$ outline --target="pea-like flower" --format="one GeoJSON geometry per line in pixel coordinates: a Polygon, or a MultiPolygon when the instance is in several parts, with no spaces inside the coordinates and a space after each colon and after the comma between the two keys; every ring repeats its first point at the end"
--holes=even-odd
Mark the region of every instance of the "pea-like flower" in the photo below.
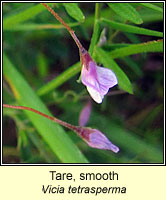
{"type": "Polygon", "coordinates": [[[95,101],[98,103],[102,103],[104,96],[105,95],[108,93],[109,89],[110,88],[114,87],[118,82],[117,78],[113,71],[107,68],[97,66],[95,62],[93,61],[88,52],[84,49],[83,48],[81,54],[80,52],[81,57],[82,67],[81,75],[81,79],[82,83],[86,86],[89,93],[94,100],[95,101]]]}
{"type": "Polygon", "coordinates": [[[50,13],[54,15],[57,20],[66,28],[71,35],[79,49],[81,62],[82,64],[82,75],[81,79],[83,84],[86,86],[88,91],[93,99],[98,103],[102,103],[102,101],[104,97],[104,95],[106,95],[111,87],[115,86],[118,82],[116,77],[114,73],[109,69],[97,66],[88,53],[84,48],[77,37],[74,32],[61,18],[53,9],[46,4],[44,3],[41,4],[47,8],[50,13]]]}
{"type": "Polygon", "coordinates": [[[118,153],[119,152],[119,148],[117,146],[110,142],[110,140],[102,133],[98,130],[97,129],[93,129],[88,127],[80,127],[74,132],[77,132],[80,137],[90,146],[94,148],[106,150],[110,150],[114,152],[114,153],[118,153]]]}

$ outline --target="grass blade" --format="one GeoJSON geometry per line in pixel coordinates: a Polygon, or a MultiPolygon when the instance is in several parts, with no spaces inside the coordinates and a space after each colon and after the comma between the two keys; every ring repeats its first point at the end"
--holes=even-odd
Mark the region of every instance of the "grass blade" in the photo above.
{"type": "Polygon", "coordinates": [[[125,32],[134,33],[144,35],[148,35],[152,36],[163,37],[163,33],[161,32],[151,30],[139,27],[134,26],[132,25],[124,24],[110,20],[103,18],[102,17],[101,22],[103,22],[109,25],[113,28],[117,30],[119,30],[125,32]]]}
{"type": "Polygon", "coordinates": [[[127,47],[121,47],[123,48],[116,49],[110,52],[109,54],[114,60],[114,58],[118,58],[131,55],[145,52],[163,52],[163,40],[158,40],[156,41],[152,41],[145,43],[131,45],[127,47]]]}
{"type": "Polygon", "coordinates": [[[156,11],[158,11],[162,13],[163,13],[163,9],[153,4],[149,3],[136,3],[139,4],[142,6],[152,9],[156,11]]]}
{"type": "Polygon", "coordinates": [[[110,8],[117,14],[126,20],[128,20],[136,24],[140,24],[143,23],[142,19],[138,12],[128,3],[107,3],[110,8]]]}
{"type": "Polygon", "coordinates": [[[33,6],[22,11],[18,13],[16,13],[4,18],[3,23],[3,28],[4,30],[8,28],[8,29],[16,25],[17,24],[21,23],[36,16],[38,14],[44,10],[45,10],[44,6],[43,6],[40,4],[36,5],[33,5],[33,6]]]}
{"type": "MultiPolygon", "coordinates": [[[[46,143],[48,144],[50,148],[53,152],[62,162],[67,163],[84,163],[88,162],[86,158],[84,156],[79,150],[73,142],[68,135],[66,135],[62,127],[58,125],[58,124],[51,121],[33,113],[26,111],[24,111],[35,127],[38,132],[46,143]]],[[[4,61],[4,68],[3,72],[5,77],[9,84],[16,98],[19,105],[31,107],[36,109],[46,114],[51,115],[47,108],[46,107],[43,103],[38,97],[25,80],[21,75],[15,68],[6,55],[5,54],[3,55],[4,61]]]]}

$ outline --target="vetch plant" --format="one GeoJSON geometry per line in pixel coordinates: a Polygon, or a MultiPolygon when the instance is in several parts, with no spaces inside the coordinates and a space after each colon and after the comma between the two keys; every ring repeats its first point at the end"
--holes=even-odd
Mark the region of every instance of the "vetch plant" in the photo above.
{"type": "Polygon", "coordinates": [[[51,116],[49,116],[41,112],[29,107],[21,106],[15,106],[11,105],[3,104],[3,107],[17,109],[24,110],[28,110],[35,113],[40,115],[61,125],[69,129],[70,129],[75,132],[90,146],[94,148],[106,150],[110,150],[116,153],[119,151],[119,148],[110,142],[108,138],[102,133],[99,130],[90,128],[88,127],[79,126],[75,126],[61,120],[51,116]]]}
{"type": "Polygon", "coordinates": [[[3,4],[3,78],[3,100],[5,104],[21,106],[22,113],[14,109],[3,108],[3,162],[32,163],[132,163],[163,163],[163,146],[162,111],[163,107],[162,103],[163,75],[162,61],[163,43],[162,37],[163,3],[91,3],[55,3],[39,4],[33,3],[11,3],[3,4]],[[110,142],[109,139],[119,146],[121,153],[117,155],[108,151],[98,151],[94,148],[118,152],[119,148],[110,142]],[[56,17],[58,21],[53,22],[48,10],[56,17]],[[51,112],[60,119],[50,120],[51,112]],[[80,72],[80,81],[83,85],[75,83],[80,72]],[[71,35],[79,48],[74,48],[74,44],[70,37],[71,35]],[[11,145],[13,137],[13,131],[15,135],[15,143],[11,145]],[[12,154],[18,160],[10,160],[12,154]],[[69,132],[61,126],[69,127],[69,132]],[[117,88],[109,89],[118,83],[117,88]],[[91,119],[88,126],[87,124],[91,114],[91,119]],[[39,109],[41,114],[35,114],[39,109]],[[76,57],[79,51],[80,58],[76,57]],[[59,16],[63,16],[64,22],[59,16]],[[103,100],[106,95],[112,97],[108,97],[103,100]],[[64,28],[68,30],[65,34],[64,28]],[[77,133],[81,138],[76,137],[77,133]],[[81,44],[77,37],[81,40],[81,44]],[[8,140],[7,144],[4,140],[8,140]]]}
{"type": "Polygon", "coordinates": [[[46,7],[56,18],[59,22],[63,24],[64,26],[69,32],[77,45],[79,49],[81,63],[82,67],[81,74],[81,79],[82,83],[86,86],[89,93],[95,102],[100,103],[102,103],[102,101],[104,97],[108,92],[110,88],[114,87],[118,82],[117,78],[113,71],[107,68],[97,66],[96,64],[91,57],[88,52],[82,45],[78,39],[74,32],[59,16],[53,9],[46,4],[44,3],[41,4],[46,7]]]}

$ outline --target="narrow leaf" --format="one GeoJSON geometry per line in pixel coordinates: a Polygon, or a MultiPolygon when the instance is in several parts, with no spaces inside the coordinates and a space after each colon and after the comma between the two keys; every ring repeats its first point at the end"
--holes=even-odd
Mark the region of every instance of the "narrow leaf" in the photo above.
{"type": "Polygon", "coordinates": [[[85,19],[85,17],[81,10],[76,3],[63,3],[64,6],[68,14],[73,18],[80,22],[83,22],[85,19]]]}
{"type": "Polygon", "coordinates": [[[151,30],[135,26],[121,23],[110,20],[103,18],[102,17],[101,22],[103,22],[109,25],[113,28],[117,30],[120,30],[126,32],[139,34],[144,35],[148,35],[152,36],[163,37],[163,33],[161,32],[151,30]]]}
{"type": "Polygon", "coordinates": [[[163,40],[158,40],[156,41],[152,41],[144,43],[131,45],[127,47],[123,47],[118,49],[116,49],[110,52],[109,54],[114,60],[114,58],[118,58],[131,55],[145,52],[163,52],[163,40]]]}
{"type": "Polygon", "coordinates": [[[95,51],[97,58],[98,61],[104,65],[104,67],[110,68],[116,75],[118,80],[118,84],[120,88],[128,92],[128,93],[133,94],[132,85],[130,81],[127,76],[118,65],[110,56],[109,53],[106,52],[100,48],[96,48],[95,51]]]}
{"type": "Polygon", "coordinates": [[[158,11],[162,13],[163,13],[163,9],[153,4],[149,3],[136,3],[139,4],[145,7],[152,9],[156,11],[158,11]]]}
{"type": "Polygon", "coordinates": [[[139,12],[142,18],[144,23],[149,23],[151,24],[157,22],[155,23],[160,22],[164,21],[163,20],[163,13],[159,12],[154,12],[154,10],[150,9],[149,10],[147,13],[147,9],[141,9],[140,12],[139,12]]]}
{"type": "Polygon", "coordinates": [[[4,30],[8,28],[10,28],[16,25],[17,24],[21,23],[36,16],[38,14],[44,10],[45,10],[44,6],[43,6],[40,4],[36,5],[34,5],[31,7],[17,13],[12,14],[8,17],[4,17],[3,24],[3,28],[4,30]]]}
{"type": "Polygon", "coordinates": [[[142,19],[138,12],[128,3],[107,3],[112,10],[117,14],[126,20],[128,20],[136,24],[140,24],[143,23],[142,19]]]}
{"type": "MultiPolygon", "coordinates": [[[[70,138],[65,132],[63,128],[59,125],[43,117],[28,111],[24,111],[29,119],[33,124],[36,129],[43,139],[49,146],[50,148],[53,152],[62,162],[67,163],[83,163],[87,162],[86,158],[84,156],[79,150],[70,138]]],[[[5,77],[9,84],[14,94],[19,105],[26,106],[37,109],[38,110],[46,114],[51,115],[47,108],[31,88],[22,76],[15,68],[6,55],[5,54],[3,55],[4,67],[3,72],[5,77]]]]}

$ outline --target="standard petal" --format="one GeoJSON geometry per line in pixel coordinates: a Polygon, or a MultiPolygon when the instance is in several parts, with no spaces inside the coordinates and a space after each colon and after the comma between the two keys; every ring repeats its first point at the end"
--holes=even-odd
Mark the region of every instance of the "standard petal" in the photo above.
{"type": "Polygon", "coordinates": [[[97,74],[94,68],[93,71],[94,71],[93,74],[91,69],[91,73],[83,66],[81,74],[81,80],[83,84],[89,88],[91,88],[97,92],[100,93],[100,88],[99,83],[97,78],[97,74]]]}
{"type": "Polygon", "coordinates": [[[96,66],[94,62],[90,61],[89,63],[88,70],[87,67],[83,65],[82,67],[81,76],[81,80],[84,85],[89,86],[95,89],[96,87],[96,89],[100,88],[98,86],[97,75],[96,66]]]}
{"type": "Polygon", "coordinates": [[[87,89],[89,93],[95,102],[96,101],[98,103],[102,103],[102,99],[105,97],[99,93],[99,92],[92,88],[87,86],[87,89]]]}
{"type": "Polygon", "coordinates": [[[111,88],[111,87],[115,86],[118,82],[117,78],[116,77],[116,76],[113,71],[107,68],[96,66],[97,75],[99,83],[99,85],[103,85],[103,86],[111,88]]]}
{"type": "Polygon", "coordinates": [[[81,75],[81,80],[84,85],[87,86],[87,89],[91,96],[97,103],[101,103],[104,96],[105,95],[106,95],[111,87],[115,86],[118,82],[118,81],[115,74],[110,69],[97,66],[94,61],[89,61],[88,66],[83,65],[81,75]]]}

